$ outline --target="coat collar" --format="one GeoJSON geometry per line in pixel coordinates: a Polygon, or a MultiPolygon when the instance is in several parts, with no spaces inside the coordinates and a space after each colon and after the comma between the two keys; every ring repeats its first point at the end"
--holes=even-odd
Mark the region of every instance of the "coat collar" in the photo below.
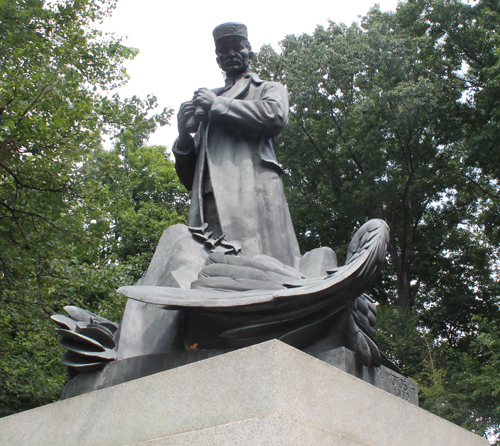
{"type": "Polygon", "coordinates": [[[252,82],[258,85],[262,84],[264,81],[255,73],[245,73],[244,75],[235,80],[231,78],[226,79],[226,87],[219,90],[220,91],[219,95],[226,97],[233,98],[237,98],[245,94],[249,87],[252,82]]]}

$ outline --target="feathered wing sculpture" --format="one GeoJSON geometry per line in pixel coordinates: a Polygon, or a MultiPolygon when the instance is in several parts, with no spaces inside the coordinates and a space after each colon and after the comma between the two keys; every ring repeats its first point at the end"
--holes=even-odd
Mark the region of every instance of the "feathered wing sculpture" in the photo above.
{"type": "Polygon", "coordinates": [[[374,307],[363,293],[379,273],[385,260],[386,247],[388,242],[388,226],[381,220],[371,220],[360,228],[350,243],[345,265],[330,270],[326,276],[307,278],[300,272],[268,256],[260,255],[251,259],[218,253],[210,255],[204,268],[190,290],[165,287],[133,286],[123,287],[117,290],[127,297],[148,303],[159,305],[167,309],[190,309],[186,333],[186,345],[196,345],[200,348],[224,348],[241,347],[266,340],[276,338],[302,349],[314,349],[318,342],[324,347],[334,348],[342,345],[356,352],[363,364],[379,366],[381,362],[380,352],[373,339],[374,307]]]}
{"type": "Polygon", "coordinates": [[[115,361],[117,357],[116,348],[116,343],[114,337],[118,329],[118,324],[80,308],[73,306],[65,306],[64,309],[68,315],[54,315],[50,318],[60,326],[55,330],[60,336],[60,344],[67,350],[62,357],[62,363],[67,366],[70,377],[80,372],[95,370],[102,368],[111,361],[115,361]]]}

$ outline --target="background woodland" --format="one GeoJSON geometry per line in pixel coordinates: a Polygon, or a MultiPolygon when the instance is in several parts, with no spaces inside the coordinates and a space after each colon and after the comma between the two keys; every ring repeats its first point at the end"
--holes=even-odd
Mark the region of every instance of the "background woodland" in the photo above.
{"type": "MultiPolygon", "coordinates": [[[[318,246],[331,246],[341,259],[355,230],[369,218],[382,218],[390,225],[391,235],[386,268],[370,292],[378,304],[377,341],[408,377],[418,381],[421,407],[490,439],[491,444],[500,444],[500,292],[499,279],[500,205],[500,5],[497,0],[406,0],[395,12],[383,13],[375,7],[358,24],[319,26],[312,35],[285,36],[279,53],[265,46],[256,55],[252,68],[265,79],[285,83],[291,95],[291,117],[277,154],[288,175],[284,179],[292,217],[303,253],[318,246]]],[[[114,292],[118,286],[134,283],[144,272],[164,228],[185,221],[189,197],[178,181],[165,147],[146,145],[149,134],[170,120],[173,110],[157,111],[155,97],[122,99],[112,91],[128,79],[121,63],[137,54],[115,37],[97,31],[95,26],[115,8],[112,0],[70,0],[48,4],[43,0],[0,0],[0,417],[55,401],[65,380],[65,370],[58,360],[61,354],[49,315],[61,312],[64,305],[73,304],[118,321],[125,301],[114,292]]]]}

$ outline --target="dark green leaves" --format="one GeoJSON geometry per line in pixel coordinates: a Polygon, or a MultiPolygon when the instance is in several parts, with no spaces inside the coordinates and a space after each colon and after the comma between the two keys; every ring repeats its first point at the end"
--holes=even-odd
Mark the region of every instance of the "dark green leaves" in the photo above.
{"type": "Polygon", "coordinates": [[[118,286],[132,283],[144,270],[158,238],[165,227],[184,219],[185,199],[175,178],[173,166],[165,157],[163,148],[141,148],[154,128],[169,121],[171,110],[155,113],[156,99],[152,96],[143,101],[136,97],[124,100],[109,92],[128,79],[121,62],[133,57],[138,51],[123,46],[120,40],[93,29],[93,24],[111,12],[115,1],[77,0],[47,2],[39,0],[0,0],[0,337],[0,416],[51,402],[56,398],[64,381],[65,372],[59,361],[61,352],[49,316],[61,312],[62,305],[73,304],[91,309],[118,321],[124,302],[114,291],[118,286]],[[105,135],[115,143],[115,150],[107,153],[101,146],[105,135]]]}
{"type": "Polygon", "coordinates": [[[478,432],[497,432],[500,419],[490,399],[472,397],[488,393],[490,359],[475,365],[475,347],[487,331],[493,342],[499,342],[496,331],[477,320],[500,320],[498,277],[500,170],[498,131],[499,102],[498,85],[500,12],[497,1],[480,1],[472,3],[452,0],[411,0],[400,4],[396,13],[383,13],[374,7],[359,25],[348,26],[331,23],[328,28],[318,27],[313,35],[287,36],[282,42],[281,55],[266,47],[255,58],[254,66],[263,76],[287,84],[291,99],[291,118],[277,155],[289,175],[285,180],[292,217],[303,252],[322,245],[334,248],[340,260],[354,230],[371,217],[386,219],[391,231],[387,266],[371,292],[379,302],[380,328],[378,339],[407,374],[420,382],[422,406],[478,432]]]}

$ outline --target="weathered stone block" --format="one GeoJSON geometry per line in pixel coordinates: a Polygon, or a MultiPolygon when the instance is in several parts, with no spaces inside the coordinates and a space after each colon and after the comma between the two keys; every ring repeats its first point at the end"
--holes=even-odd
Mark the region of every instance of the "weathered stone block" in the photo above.
{"type": "Polygon", "coordinates": [[[477,436],[311,356],[278,341],[271,341],[232,352],[8,417],[0,419],[0,446],[48,446],[193,445],[267,445],[403,446],[488,446],[488,441],[477,436]]]}

